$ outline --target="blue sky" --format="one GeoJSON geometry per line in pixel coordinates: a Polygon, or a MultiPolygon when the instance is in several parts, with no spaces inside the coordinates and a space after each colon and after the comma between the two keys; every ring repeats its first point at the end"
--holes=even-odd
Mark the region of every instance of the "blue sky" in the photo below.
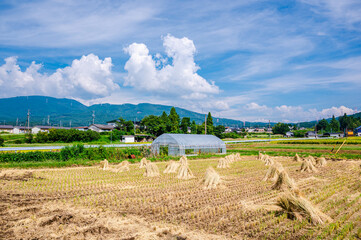
{"type": "Polygon", "coordinates": [[[356,0],[240,1],[40,1],[5,1],[0,1],[0,97],[10,97],[22,95],[44,95],[77,99],[85,104],[102,103],[136,103],[147,102],[178,106],[199,112],[212,112],[215,116],[254,121],[279,121],[292,122],[313,120],[345,113],[351,114],[361,109],[361,2],[356,0]]]}

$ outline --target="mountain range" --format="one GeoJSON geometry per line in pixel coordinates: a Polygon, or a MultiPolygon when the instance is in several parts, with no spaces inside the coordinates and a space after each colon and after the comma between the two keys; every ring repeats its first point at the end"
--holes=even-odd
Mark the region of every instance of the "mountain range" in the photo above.
{"type": "MultiPolygon", "coordinates": [[[[168,115],[172,106],[145,103],[135,104],[122,104],[118,105],[112,104],[98,104],[87,106],[73,99],[46,97],[48,96],[24,96],[20,97],[4,98],[0,99],[0,124],[22,125],[26,125],[27,114],[30,110],[30,125],[48,125],[48,118],[50,125],[56,126],[87,126],[91,124],[93,120],[93,112],[95,116],[94,123],[103,124],[107,122],[121,117],[128,120],[139,121],[148,115],[160,115],[165,111],[168,115]]],[[[204,122],[205,114],[199,113],[176,107],[176,110],[180,117],[189,117],[198,124],[204,122]]],[[[245,124],[241,121],[224,118],[216,118],[213,116],[214,125],[237,126],[241,127],[245,124]]],[[[252,122],[245,122],[246,126],[268,126],[268,123],[252,122]]]]}

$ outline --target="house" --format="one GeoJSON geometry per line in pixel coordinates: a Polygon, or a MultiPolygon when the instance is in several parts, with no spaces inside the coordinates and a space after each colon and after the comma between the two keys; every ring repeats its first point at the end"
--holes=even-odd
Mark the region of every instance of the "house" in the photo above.
{"type": "Polygon", "coordinates": [[[15,134],[23,134],[28,132],[31,131],[31,127],[28,128],[27,126],[15,126],[12,133],[15,134]]]}
{"type": "Polygon", "coordinates": [[[0,132],[12,133],[14,128],[12,125],[0,125],[0,132]]]}
{"type": "Polygon", "coordinates": [[[307,131],[309,132],[305,133],[305,137],[312,138],[316,138],[317,137],[317,133],[314,131],[307,131]]]}
{"type": "Polygon", "coordinates": [[[134,143],[135,141],[135,137],[132,135],[123,135],[122,138],[122,142],[127,143],[134,143]]]}
{"type": "Polygon", "coordinates": [[[93,131],[100,132],[107,132],[112,131],[115,127],[111,125],[97,124],[93,124],[89,126],[89,129],[93,131]]]}
{"type": "Polygon", "coordinates": [[[356,128],[355,129],[355,135],[357,136],[361,136],[361,126],[360,126],[356,128]]]}
{"type": "Polygon", "coordinates": [[[254,128],[250,128],[246,131],[249,133],[251,133],[255,132],[255,129],[254,128]]]}
{"type": "Polygon", "coordinates": [[[289,131],[287,133],[286,131],[285,137],[294,137],[294,133],[289,131]]]}
{"type": "Polygon", "coordinates": [[[355,136],[353,129],[347,129],[346,131],[346,135],[347,137],[351,136],[355,136]]]}
{"type": "Polygon", "coordinates": [[[267,128],[266,132],[269,133],[273,133],[272,128],[270,127],[268,128],[267,128]]]}
{"type": "Polygon", "coordinates": [[[233,129],[230,127],[225,127],[225,129],[224,133],[228,133],[233,132],[233,129]]]}
{"type": "Polygon", "coordinates": [[[76,127],[72,128],[80,131],[86,131],[90,128],[87,126],[83,126],[79,127],[76,127]]]}
{"type": "Polygon", "coordinates": [[[343,136],[343,134],[341,133],[325,133],[324,132],[323,137],[328,137],[339,138],[343,136]]]}
{"type": "Polygon", "coordinates": [[[255,132],[262,133],[266,132],[265,131],[265,129],[263,128],[257,128],[256,127],[255,132]]]}
{"type": "Polygon", "coordinates": [[[36,134],[40,132],[45,132],[49,133],[49,130],[52,129],[70,129],[69,127],[65,127],[51,126],[35,126],[31,129],[31,133],[34,134],[36,134]]]}

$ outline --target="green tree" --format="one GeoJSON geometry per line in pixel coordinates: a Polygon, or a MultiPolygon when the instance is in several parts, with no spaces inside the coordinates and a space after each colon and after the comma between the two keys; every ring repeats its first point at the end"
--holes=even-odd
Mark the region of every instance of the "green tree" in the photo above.
{"type": "Polygon", "coordinates": [[[272,129],[273,133],[276,134],[281,134],[285,135],[286,133],[286,132],[290,131],[290,129],[288,125],[289,124],[281,123],[280,122],[276,124],[272,129]]]}
{"type": "Polygon", "coordinates": [[[144,117],[141,122],[142,128],[144,128],[146,131],[147,132],[153,135],[158,136],[164,133],[164,128],[162,128],[162,122],[159,116],[150,115],[145,117],[144,117]]]}
{"type": "Polygon", "coordinates": [[[25,142],[28,143],[32,143],[33,141],[33,134],[32,133],[29,133],[25,134],[25,142]]]}
{"type": "Polygon", "coordinates": [[[215,127],[214,130],[214,135],[220,138],[222,138],[223,132],[225,131],[225,127],[223,125],[219,125],[215,127]]]}
{"type": "Polygon", "coordinates": [[[169,118],[165,111],[164,110],[160,118],[161,122],[161,127],[163,132],[170,132],[171,130],[171,126],[169,118]]]}
{"type": "Polygon", "coordinates": [[[318,131],[323,130],[325,131],[329,129],[329,124],[327,120],[325,119],[320,120],[317,124],[316,127],[318,131]]]}
{"type": "Polygon", "coordinates": [[[188,126],[189,128],[191,124],[190,119],[189,117],[183,117],[181,123],[181,129],[183,133],[188,133],[188,126]]]}
{"type": "Polygon", "coordinates": [[[175,133],[179,132],[179,128],[180,118],[176,111],[177,110],[173,107],[172,107],[170,112],[169,117],[171,128],[172,129],[170,129],[172,133],[175,133]]]}
{"type": "Polygon", "coordinates": [[[0,135],[0,146],[4,146],[4,140],[0,135]]]}
{"type": "Polygon", "coordinates": [[[191,132],[192,134],[196,134],[197,132],[197,125],[195,121],[193,119],[191,126],[191,132]]]}
{"type": "Polygon", "coordinates": [[[134,132],[134,124],[133,122],[129,120],[127,121],[124,119],[120,117],[116,124],[117,124],[116,128],[121,131],[125,132],[127,134],[133,134],[134,132]]]}
{"type": "Polygon", "coordinates": [[[214,132],[213,119],[210,112],[209,112],[206,119],[207,129],[207,134],[213,134],[214,132]]]}
{"type": "Polygon", "coordinates": [[[340,129],[340,122],[336,119],[334,115],[333,116],[330,122],[330,130],[333,132],[338,132],[340,129]]]}

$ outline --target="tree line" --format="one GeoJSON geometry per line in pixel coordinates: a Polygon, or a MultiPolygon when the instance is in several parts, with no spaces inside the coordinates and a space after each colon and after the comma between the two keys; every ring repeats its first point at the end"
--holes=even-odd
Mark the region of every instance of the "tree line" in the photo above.
{"type": "MultiPolygon", "coordinates": [[[[332,132],[338,132],[342,131],[342,132],[348,129],[354,129],[361,125],[361,117],[347,116],[347,114],[343,115],[337,119],[334,115],[330,121],[329,121],[325,119],[320,120],[315,126],[315,130],[319,131],[332,132]]],[[[286,134],[286,132],[290,131],[290,127],[293,127],[294,130],[297,130],[297,125],[295,124],[277,123],[272,129],[274,134],[286,134]]]]}
{"type": "Polygon", "coordinates": [[[182,118],[177,114],[176,110],[173,106],[170,111],[169,116],[164,110],[161,116],[150,115],[143,118],[140,123],[140,131],[146,133],[156,136],[158,136],[164,133],[173,133],[196,134],[205,134],[205,130],[209,134],[215,135],[218,137],[222,137],[225,127],[221,125],[214,126],[212,116],[210,112],[207,114],[206,121],[201,124],[197,124],[188,117],[184,117],[182,118]]]}

